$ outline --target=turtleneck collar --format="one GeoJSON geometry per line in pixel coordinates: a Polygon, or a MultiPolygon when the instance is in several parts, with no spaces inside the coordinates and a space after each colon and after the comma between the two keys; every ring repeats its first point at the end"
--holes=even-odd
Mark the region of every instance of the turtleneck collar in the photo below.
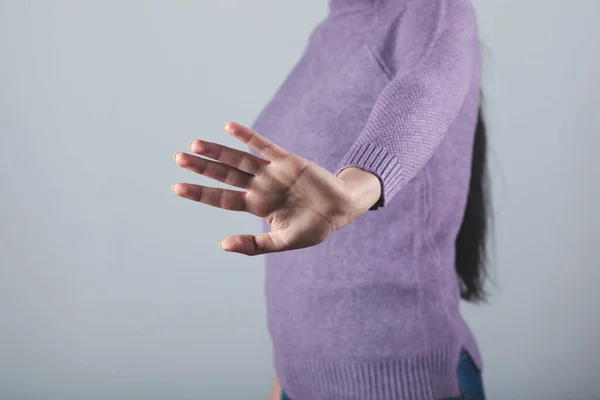
{"type": "Polygon", "coordinates": [[[334,14],[350,12],[365,10],[366,11],[372,9],[373,7],[379,0],[329,0],[329,10],[331,14],[334,14]]]}

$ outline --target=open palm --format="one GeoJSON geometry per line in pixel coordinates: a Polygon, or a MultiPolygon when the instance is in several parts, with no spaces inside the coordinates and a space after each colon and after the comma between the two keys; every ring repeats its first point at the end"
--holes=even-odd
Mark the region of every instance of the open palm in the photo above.
{"type": "Polygon", "coordinates": [[[267,159],[258,158],[252,154],[215,143],[199,140],[192,141],[189,146],[192,152],[217,161],[184,153],[176,153],[174,159],[178,165],[197,173],[227,184],[245,189],[245,191],[230,190],[186,183],[175,184],[172,188],[178,196],[224,209],[247,212],[266,219],[272,230],[264,234],[231,236],[220,242],[223,250],[253,255],[297,249],[312,246],[322,242],[335,231],[348,222],[357,211],[358,202],[343,180],[311,161],[287,151],[261,135],[237,123],[230,122],[225,125],[225,129],[229,134],[248,145],[267,159]]]}

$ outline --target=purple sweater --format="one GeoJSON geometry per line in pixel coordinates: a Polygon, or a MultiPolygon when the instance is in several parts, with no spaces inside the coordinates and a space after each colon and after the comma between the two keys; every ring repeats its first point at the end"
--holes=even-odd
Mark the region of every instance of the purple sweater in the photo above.
{"type": "Polygon", "coordinates": [[[480,57],[475,12],[469,0],[331,0],[328,16],[312,31],[305,52],[251,127],[291,152],[311,160],[335,174],[352,165],[376,174],[382,184],[382,196],[371,209],[317,246],[266,255],[266,292],[269,329],[273,343],[275,368],[284,391],[294,400],[440,399],[459,395],[456,371],[460,349],[465,347],[481,369],[481,359],[477,345],[459,310],[459,286],[455,270],[455,241],[465,209],[480,87],[480,57]]]}

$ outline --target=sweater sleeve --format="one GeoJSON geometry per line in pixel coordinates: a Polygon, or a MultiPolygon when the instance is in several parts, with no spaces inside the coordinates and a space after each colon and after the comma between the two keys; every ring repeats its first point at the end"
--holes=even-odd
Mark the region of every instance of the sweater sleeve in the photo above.
{"type": "Polygon", "coordinates": [[[350,167],[358,167],[376,175],[380,181],[382,190],[381,198],[368,210],[375,210],[388,204],[402,187],[415,176],[433,154],[462,108],[464,101],[470,90],[474,77],[475,47],[478,41],[471,29],[463,29],[455,26],[438,31],[433,37],[423,54],[411,69],[405,72],[392,75],[373,106],[367,121],[358,138],[347,151],[339,163],[335,175],[339,174],[343,169],[350,167]]]}

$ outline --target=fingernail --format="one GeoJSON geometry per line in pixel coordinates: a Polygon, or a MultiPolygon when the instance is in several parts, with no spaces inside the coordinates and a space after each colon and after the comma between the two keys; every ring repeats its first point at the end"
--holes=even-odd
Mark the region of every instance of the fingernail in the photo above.
{"type": "Polygon", "coordinates": [[[171,190],[174,191],[174,188],[175,184],[172,184],[171,186],[171,190]]]}
{"type": "Polygon", "coordinates": [[[227,128],[227,124],[228,126],[229,122],[230,121],[225,122],[224,127],[226,130],[227,128]]]}
{"type": "Polygon", "coordinates": [[[173,155],[173,160],[176,160],[176,157],[179,152],[175,152],[173,155]]]}
{"type": "Polygon", "coordinates": [[[195,140],[191,140],[189,143],[189,145],[188,145],[191,150],[192,144],[194,141],[195,140]]]}

